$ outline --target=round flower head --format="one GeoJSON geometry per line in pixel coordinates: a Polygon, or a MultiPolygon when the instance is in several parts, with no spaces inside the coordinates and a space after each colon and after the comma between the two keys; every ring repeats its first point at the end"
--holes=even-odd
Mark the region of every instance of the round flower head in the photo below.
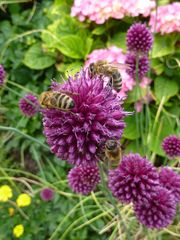
{"type": "Polygon", "coordinates": [[[49,201],[53,199],[54,197],[54,191],[52,189],[48,188],[44,188],[40,193],[41,199],[44,201],[49,201]]]}
{"type": "Polygon", "coordinates": [[[120,104],[120,99],[112,91],[110,87],[104,87],[103,82],[99,76],[92,78],[88,77],[87,71],[82,70],[82,71],[73,77],[69,77],[68,81],[62,85],[55,82],[52,83],[52,90],[61,92],[62,90],[68,93],[71,92],[71,96],[74,101],[74,108],[68,111],[62,111],[59,109],[46,109],[42,110],[43,116],[44,133],[47,138],[47,142],[51,147],[52,152],[55,153],[58,158],[66,160],[70,163],[76,165],[84,164],[93,165],[99,160],[98,155],[99,152],[102,148],[107,139],[120,139],[125,125],[123,119],[126,114],[123,110],[120,104]]]}
{"type": "Polygon", "coordinates": [[[20,99],[19,104],[20,109],[25,116],[31,117],[35,115],[39,110],[39,104],[38,100],[34,95],[30,94],[26,94],[23,98],[20,99]]]}
{"type": "Polygon", "coordinates": [[[155,192],[156,187],[159,185],[158,173],[155,168],[146,158],[142,158],[139,154],[130,154],[128,155],[123,157],[123,159],[120,164],[115,170],[111,170],[109,174],[109,187],[115,197],[119,200],[125,203],[135,202],[137,201],[141,201],[145,198],[150,199],[155,192]]]}
{"type": "Polygon", "coordinates": [[[174,196],[176,202],[179,203],[180,203],[180,175],[175,172],[170,168],[169,167],[165,167],[163,168],[162,168],[159,174],[160,180],[160,184],[164,187],[168,189],[174,196]]]}
{"type": "Polygon", "coordinates": [[[174,135],[170,136],[169,136],[164,139],[162,145],[162,147],[164,151],[169,158],[179,157],[180,155],[180,138],[174,135]]]}
{"type": "Polygon", "coordinates": [[[95,189],[100,180],[99,171],[97,167],[95,166],[79,166],[77,167],[73,167],[75,168],[71,169],[68,175],[69,184],[73,191],[81,194],[86,195],[88,194],[95,189]]]}
{"type": "Polygon", "coordinates": [[[151,33],[147,27],[143,24],[139,23],[134,23],[129,29],[127,33],[126,41],[127,43],[128,50],[133,52],[136,53],[148,53],[148,51],[152,48],[153,38],[151,33]]]}
{"type": "Polygon", "coordinates": [[[0,85],[1,87],[4,83],[5,77],[5,71],[2,65],[0,63],[0,85]]]}
{"type": "Polygon", "coordinates": [[[153,196],[151,200],[145,200],[140,202],[136,202],[134,205],[135,214],[139,221],[147,227],[150,228],[155,228],[160,229],[166,227],[170,224],[172,223],[176,213],[176,204],[174,198],[174,197],[167,189],[160,187],[157,190],[156,195],[153,196]]]}
{"type": "MultiPolygon", "coordinates": [[[[138,74],[138,78],[141,79],[146,75],[149,69],[149,61],[147,56],[142,56],[138,58],[138,70],[137,68],[138,74]]],[[[136,79],[136,56],[130,53],[129,52],[126,56],[126,60],[125,63],[130,66],[126,69],[126,71],[129,75],[130,76],[134,79],[136,79]]]]}

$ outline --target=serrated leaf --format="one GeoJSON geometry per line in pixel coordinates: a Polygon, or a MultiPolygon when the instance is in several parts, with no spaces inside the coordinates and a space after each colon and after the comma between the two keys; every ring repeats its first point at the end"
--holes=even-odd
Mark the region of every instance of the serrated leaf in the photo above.
{"type": "Polygon", "coordinates": [[[172,36],[166,35],[168,36],[162,35],[164,36],[157,35],[154,40],[152,52],[152,58],[156,58],[168,55],[174,53],[175,49],[175,47],[174,38],[172,36]]]}
{"type": "Polygon", "coordinates": [[[159,103],[164,96],[165,98],[165,102],[168,101],[169,98],[177,94],[178,92],[178,86],[177,82],[171,79],[169,79],[162,77],[157,77],[155,80],[155,95],[157,99],[157,100],[159,103]]]}
{"type": "Polygon", "coordinates": [[[133,116],[129,116],[125,118],[125,120],[126,126],[124,130],[123,137],[127,138],[128,139],[133,140],[139,138],[140,134],[137,130],[136,124],[135,115],[131,115],[133,116]]]}
{"type": "Polygon", "coordinates": [[[41,48],[41,44],[40,43],[36,43],[29,48],[24,57],[23,63],[30,68],[33,69],[39,70],[44,69],[49,67],[55,63],[55,57],[46,52],[41,48]]]}

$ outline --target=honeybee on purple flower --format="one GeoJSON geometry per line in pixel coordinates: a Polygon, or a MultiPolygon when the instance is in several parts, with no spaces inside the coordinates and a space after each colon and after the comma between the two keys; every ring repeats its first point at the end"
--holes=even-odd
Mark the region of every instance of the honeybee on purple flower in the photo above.
{"type": "Polygon", "coordinates": [[[122,78],[121,74],[119,70],[122,68],[128,68],[128,65],[124,64],[119,64],[121,63],[115,64],[111,64],[106,61],[100,60],[98,61],[90,64],[88,70],[88,74],[89,72],[90,77],[92,77],[96,75],[108,77],[109,78],[109,82],[108,83],[116,92],[120,92],[120,91],[122,87],[122,78]]]}

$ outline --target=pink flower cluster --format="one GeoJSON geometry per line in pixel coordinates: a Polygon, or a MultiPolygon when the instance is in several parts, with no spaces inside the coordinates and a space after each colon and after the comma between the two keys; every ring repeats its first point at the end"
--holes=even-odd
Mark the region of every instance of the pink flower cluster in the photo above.
{"type": "Polygon", "coordinates": [[[155,1],[153,0],[135,0],[137,1],[131,0],[105,0],[101,1],[95,0],[75,0],[73,6],[71,10],[71,14],[72,16],[76,16],[78,17],[80,21],[84,21],[87,17],[88,18],[92,21],[94,21],[98,24],[103,24],[106,20],[110,18],[121,19],[126,16],[133,16],[133,17],[137,16],[141,14],[146,17],[150,15],[150,13],[151,9],[155,7],[155,1]]]}
{"type": "MultiPolygon", "coordinates": [[[[125,61],[126,55],[124,54],[122,49],[115,46],[112,46],[106,49],[101,49],[95,50],[90,54],[88,55],[88,59],[85,64],[85,67],[88,67],[90,63],[96,62],[100,60],[105,60],[109,63],[115,64],[119,64],[119,70],[122,77],[122,88],[120,92],[120,93],[117,94],[123,97],[126,96],[126,92],[132,90],[136,83],[135,80],[126,73],[126,66],[124,65],[123,64],[125,64],[125,61]],[[121,65],[121,63],[122,64],[122,68],[121,65]]],[[[147,78],[144,77],[142,80],[141,84],[145,87],[145,86],[149,85],[149,80],[147,83],[147,78]]]]}
{"type": "Polygon", "coordinates": [[[168,5],[160,6],[158,7],[157,12],[157,20],[156,18],[156,14],[154,10],[151,14],[151,15],[149,24],[151,28],[152,31],[154,31],[155,24],[156,26],[155,32],[159,32],[162,34],[169,33],[177,31],[177,32],[180,31],[180,2],[175,2],[173,3],[168,5]]]}

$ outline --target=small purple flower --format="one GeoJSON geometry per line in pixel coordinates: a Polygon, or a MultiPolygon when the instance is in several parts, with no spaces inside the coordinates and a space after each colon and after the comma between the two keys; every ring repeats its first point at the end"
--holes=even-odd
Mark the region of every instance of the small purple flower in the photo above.
{"type": "Polygon", "coordinates": [[[160,184],[171,192],[174,196],[177,203],[180,203],[180,175],[172,170],[170,167],[163,167],[160,172],[159,174],[160,178],[160,184]]]}
{"type": "Polygon", "coordinates": [[[156,195],[153,196],[151,200],[147,200],[145,199],[143,203],[143,201],[137,202],[134,205],[134,209],[136,216],[140,222],[149,228],[155,228],[160,229],[166,227],[170,224],[172,223],[176,213],[176,205],[173,194],[170,193],[167,189],[160,187],[157,190],[156,195]]]}
{"type": "Polygon", "coordinates": [[[35,115],[39,110],[39,104],[38,100],[34,95],[30,94],[26,94],[23,98],[20,99],[19,104],[20,109],[25,116],[31,117],[35,115]]]}
{"type": "Polygon", "coordinates": [[[170,136],[169,136],[164,139],[162,145],[162,147],[164,151],[169,158],[179,157],[180,155],[180,138],[174,135],[170,136]]]}
{"type": "Polygon", "coordinates": [[[141,201],[145,198],[150,199],[155,192],[156,187],[159,186],[159,176],[157,171],[153,165],[147,159],[142,157],[138,154],[130,154],[124,157],[120,164],[115,170],[111,170],[109,174],[109,187],[115,197],[119,200],[125,203],[135,202],[137,201],[141,201]]]}
{"type": "Polygon", "coordinates": [[[43,116],[44,133],[47,139],[48,144],[51,146],[51,150],[58,158],[66,160],[70,163],[76,165],[96,165],[96,163],[99,159],[98,155],[99,151],[103,148],[103,144],[109,139],[115,139],[120,140],[125,124],[123,119],[126,114],[121,107],[121,99],[114,93],[110,87],[105,87],[101,78],[98,76],[91,78],[88,77],[87,71],[82,70],[73,77],[69,77],[68,81],[63,84],[53,82],[51,87],[53,91],[63,91],[71,92],[75,105],[73,109],[65,112],[58,109],[46,109],[42,110],[43,116]]]}
{"type": "Polygon", "coordinates": [[[43,201],[49,201],[53,199],[54,197],[54,191],[50,188],[46,188],[42,189],[42,191],[40,192],[40,196],[43,201]]]}
{"type": "MultiPolygon", "coordinates": [[[[137,61],[136,56],[130,53],[129,52],[126,56],[126,58],[125,63],[129,66],[126,70],[127,74],[134,79],[136,79],[136,63],[137,61]]],[[[138,78],[141,79],[146,75],[149,69],[149,62],[148,57],[144,55],[145,56],[139,56],[138,59],[138,66],[137,70],[138,74],[138,78]]]]}
{"type": "Polygon", "coordinates": [[[75,168],[71,169],[68,175],[69,184],[73,191],[81,194],[86,195],[88,194],[95,189],[97,185],[100,181],[99,170],[96,166],[79,166],[77,167],[73,167],[75,168]]]}
{"type": "Polygon", "coordinates": [[[133,52],[136,53],[148,53],[152,47],[153,39],[152,35],[150,31],[145,25],[145,24],[138,23],[134,23],[129,29],[127,33],[126,41],[127,43],[128,50],[133,52]]]}
{"type": "Polygon", "coordinates": [[[0,85],[1,87],[4,83],[5,77],[5,71],[2,65],[0,63],[0,85]]]}

